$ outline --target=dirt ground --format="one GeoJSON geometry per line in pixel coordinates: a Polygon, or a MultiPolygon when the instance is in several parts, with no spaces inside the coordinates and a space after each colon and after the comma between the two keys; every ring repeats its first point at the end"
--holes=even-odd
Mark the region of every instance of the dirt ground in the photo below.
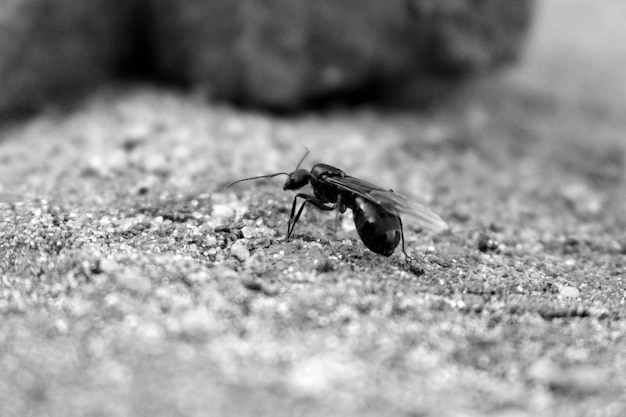
{"type": "Polygon", "coordinates": [[[105,90],[67,112],[54,111],[3,129],[0,138],[0,416],[498,416],[626,416],[626,200],[626,96],[625,3],[621,0],[542,0],[524,63],[500,77],[480,82],[450,104],[428,111],[342,108],[287,117],[240,110],[173,91],[146,86],[105,90]],[[307,209],[289,242],[284,237],[293,194],[282,190],[283,177],[241,184],[224,191],[224,184],[246,176],[293,170],[304,151],[303,144],[312,150],[303,166],[322,161],[428,204],[448,222],[451,231],[430,237],[406,220],[407,250],[415,260],[407,261],[399,250],[388,259],[368,251],[357,237],[350,213],[345,213],[336,232],[334,215],[307,209]]]}

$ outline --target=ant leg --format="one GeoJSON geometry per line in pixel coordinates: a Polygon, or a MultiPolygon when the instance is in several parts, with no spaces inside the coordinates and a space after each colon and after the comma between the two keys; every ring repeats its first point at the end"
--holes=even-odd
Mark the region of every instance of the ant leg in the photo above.
{"type": "Polygon", "coordinates": [[[294,202],[292,208],[292,213],[288,223],[287,240],[289,239],[294,229],[296,224],[300,217],[307,202],[308,201],[304,201],[300,207],[296,215],[294,216],[297,199],[297,198],[298,197],[294,198],[294,202]]]}
{"type": "Polygon", "coordinates": [[[309,202],[314,197],[306,194],[300,193],[295,196],[293,202],[290,217],[288,224],[287,239],[289,239],[295,227],[295,225],[299,219],[307,202],[309,202]],[[302,198],[306,201],[301,205],[296,215],[296,211],[297,201],[298,197],[302,198]]]}
{"type": "Polygon", "coordinates": [[[333,229],[335,239],[337,238],[337,234],[339,219],[344,210],[342,202],[342,198],[341,194],[339,194],[335,206],[337,208],[334,225],[334,231],[333,229]]]}
{"type": "Polygon", "coordinates": [[[299,218],[302,210],[302,208],[306,202],[302,205],[299,211],[297,216],[294,216],[296,211],[297,201],[298,195],[296,195],[293,201],[292,206],[290,217],[288,223],[287,238],[288,240],[291,235],[292,231],[292,223],[295,227],[295,224],[299,218]]]}
{"type": "Polygon", "coordinates": [[[405,241],[403,229],[402,220],[399,218],[398,217],[399,221],[401,233],[402,249],[402,251],[403,253],[409,262],[413,260],[407,253],[405,249],[405,241]]]}
{"type": "Polygon", "coordinates": [[[294,230],[295,226],[301,215],[306,204],[309,203],[321,210],[328,211],[334,210],[336,208],[336,204],[331,206],[327,206],[324,202],[320,200],[316,197],[308,194],[300,193],[295,196],[292,207],[290,219],[288,223],[287,239],[289,239],[294,230]],[[301,198],[305,200],[302,204],[298,210],[296,215],[297,198],[301,198]]]}

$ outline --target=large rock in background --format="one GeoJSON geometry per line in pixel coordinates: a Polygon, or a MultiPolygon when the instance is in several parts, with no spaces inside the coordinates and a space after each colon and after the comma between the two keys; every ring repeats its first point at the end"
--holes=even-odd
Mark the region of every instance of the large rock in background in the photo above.
{"type": "Polygon", "coordinates": [[[47,101],[65,99],[92,88],[114,74],[133,48],[132,39],[129,35],[131,7],[125,0],[1,0],[0,5],[0,114],[27,111],[38,108],[47,101]]]}
{"type": "Polygon", "coordinates": [[[371,95],[414,97],[427,100],[476,73],[494,69],[518,56],[529,25],[533,0],[213,0],[155,0],[155,44],[158,50],[157,67],[161,76],[191,84],[201,83],[216,95],[241,102],[288,109],[330,98],[343,97],[367,98],[371,95]]]}
{"type": "Polygon", "coordinates": [[[0,5],[0,113],[21,108],[35,108],[48,101],[90,88],[119,75],[140,70],[143,77],[206,89],[211,95],[234,102],[288,110],[333,99],[358,99],[387,98],[428,100],[453,90],[457,84],[477,74],[495,69],[518,56],[530,22],[533,0],[111,0],[4,0],[0,5]]]}

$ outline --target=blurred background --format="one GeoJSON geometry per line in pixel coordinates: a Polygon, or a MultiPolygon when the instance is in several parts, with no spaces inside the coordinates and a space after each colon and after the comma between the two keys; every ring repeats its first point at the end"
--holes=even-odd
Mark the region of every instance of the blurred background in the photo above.
{"type": "Polygon", "coordinates": [[[0,6],[0,115],[34,111],[48,104],[66,101],[106,83],[133,79],[192,88],[208,96],[242,105],[281,111],[293,111],[334,102],[434,103],[451,94],[464,82],[511,64],[521,55],[533,16],[533,0],[391,0],[383,3],[377,0],[319,1],[294,0],[136,0],[131,2],[118,0],[5,0],[0,6]]]}
{"type": "Polygon", "coordinates": [[[581,0],[544,0],[537,2],[535,18],[523,61],[511,74],[511,79],[528,88],[539,90],[549,94],[571,99],[605,101],[623,109],[626,92],[626,78],[622,74],[622,69],[626,63],[626,49],[619,46],[626,38],[626,28],[621,24],[626,14],[626,4],[618,0],[604,0],[592,3],[581,0]]]}
{"type": "Polygon", "coordinates": [[[535,1],[531,0],[391,0],[383,5],[377,0],[324,1],[184,0],[137,0],[130,2],[115,0],[4,0],[0,6],[0,120],[31,113],[51,105],[65,104],[101,86],[136,81],[189,88],[206,96],[246,106],[283,111],[293,111],[335,103],[436,104],[456,93],[461,85],[501,70],[515,68],[509,78],[521,86],[563,96],[608,100],[620,105],[626,89],[620,73],[626,54],[619,44],[626,37],[620,23],[626,13],[620,0],[606,0],[593,4],[580,0],[535,1]]]}
{"type": "Polygon", "coordinates": [[[610,416],[625,416],[626,333],[624,267],[626,248],[626,99],[626,0],[0,0],[0,217],[0,415],[93,416],[173,415],[302,416],[610,416]],[[348,215],[333,235],[334,216],[307,209],[292,240],[283,241],[293,195],[282,191],[280,179],[245,183],[225,191],[223,185],[239,178],[294,169],[304,145],[312,150],[302,167],[321,161],[424,202],[449,223],[452,232],[431,238],[405,223],[407,249],[416,262],[409,267],[399,253],[386,259],[365,250],[348,215]]]}

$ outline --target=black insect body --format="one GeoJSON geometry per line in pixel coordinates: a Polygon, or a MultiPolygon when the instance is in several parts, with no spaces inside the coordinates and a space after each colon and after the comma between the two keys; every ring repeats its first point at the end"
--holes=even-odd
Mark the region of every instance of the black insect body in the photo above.
{"type": "Polygon", "coordinates": [[[306,203],[312,204],[322,210],[337,210],[343,214],[348,207],[352,210],[357,232],[365,245],[374,252],[386,256],[390,256],[398,245],[402,237],[402,225],[400,217],[394,212],[383,207],[377,202],[361,194],[370,190],[373,186],[363,187],[366,183],[355,178],[347,176],[344,171],[326,164],[316,164],[310,172],[303,169],[295,170],[289,177],[283,188],[287,190],[294,190],[299,189],[310,183],[314,192],[314,196],[300,192],[294,199],[287,235],[289,239],[306,203]],[[303,198],[304,202],[296,214],[297,198],[303,198]],[[351,185],[345,183],[345,178],[349,178],[355,183],[351,185]]]}
{"type": "Polygon", "coordinates": [[[360,238],[366,246],[374,252],[386,256],[390,256],[398,245],[403,235],[401,219],[399,216],[387,210],[379,205],[373,203],[359,196],[355,197],[355,204],[352,208],[355,225],[360,238]]]}
{"type": "Polygon", "coordinates": [[[295,196],[288,225],[287,238],[290,237],[306,205],[310,204],[321,210],[328,211],[336,210],[343,214],[348,208],[352,210],[356,229],[363,243],[373,252],[386,256],[390,256],[402,240],[402,251],[408,257],[405,250],[402,220],[400,216],[405,214],[414,218],[424,228],[437,232],[447,229],[446,223],[436,214],[426,207],[410,200],[405,197],[357,178],[349,176],[342,170],[326,164],[317,164],[309,171],[298,168],[308,154],[308,150],[293,173],[280,173],[243,179],[231,183],[227,187],[239,182],[254,179],[272,177],[280,175],[289,175],[283,187],[284,190],[297,190],[310,183],[314,194],[299,193],[295,196]],[[298,199],[304,200],[297,210],[298,199]]]}

